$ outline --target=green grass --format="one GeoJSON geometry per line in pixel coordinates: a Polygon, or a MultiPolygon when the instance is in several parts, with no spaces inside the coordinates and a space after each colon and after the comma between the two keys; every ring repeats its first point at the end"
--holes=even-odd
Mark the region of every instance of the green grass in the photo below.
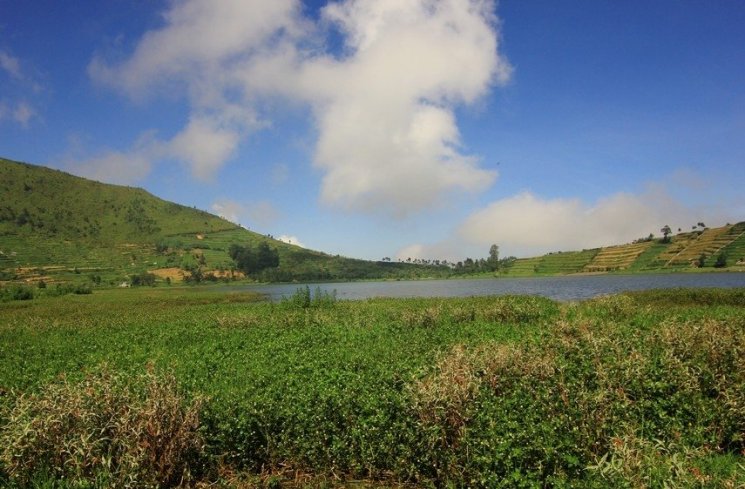
{"type": "MultiPolygon", "coordinates": [[[[745,263],[745,223],[740,223],[732,228],[732,235],[736,238],[719,251],[727,256],[728,265],[734,265],[738,260],[745,263]]],[[[711,256],[707,261],[707,265],[711,266],[715,263],[719,252],[711,256]]]]}
{"type": "Polygon", "coordinates": [[[536,269],[543,257],[534,257],[532,258],[524,258],[518,259],[511,263],[510,266],[503,271],[511,276],[519,276],[532,275],[536,273],[536,269]]]}
{"type": "Polygon", "coordinates": [[[564,274],[580,272],[594,257],[598,253],[598,249],[576,252],[559,252],[545,255],[536,268],[536,273],[547,274],[564,274]]]}
{"type": "Polygon", "coordinates": [[[655,240],[645,251],[641,253],[629,267],[629,271],[637,271],[654,268],[652,264],[656,262],[658,256],[664,252],[670,245],[669,243],[661,243],[655,240]]]}
{"type": "MultiPolygon", "coordinates": [[[[169,288],[97,291],[87,296],[72,295],[0,303],[0,438],[10,442],[0,459],[0,484],[22,486],[30,476],[51,486],[56,468],[44,465],[46,447],[41,438],[7,437],[25,431],[16,419],[58,419],[66,398],[98,409],[86,392],[104,388],[97,379],[131,379],[134,388],[110,391],[112,407],[123,399],[146,410],[156,406],[139,380],[149,373],[178,383],[178,390],[164,392],[165,399],[181,398],[185,409],[200,398],[199,433],[205,444],[200,455],[189,455],[190,473],[204,482],[238,485],[238,479],[270,484],[303,480],[477,487],[553,486],[593,487],[732,486],[745,483],[742,452],[745,447],[745,290],[650,291],[564,304],[536,297],[496,297],[346,301],[313,297],[307,290],[280,304],[257,302],[257,295],[174,287],[169,288]],[[15,472],[5,455],[19,442],[38,457],[28,457],[25,472],[15,472]],[[21,416],[21,394],[56,407],[21,416]]],[[[79,476],[111,481],[121,476],[118,461],[114,469],[100,468],[79,476]]],[[[97,425],[75,425],[84,436],[97,425]]],[[[119,446],[104,440],[104,454],[119,446]]]]}
{"type": "Polygon", "coordinates": [[[205,274],[230,270],[236,266],[228,253],[231,244],[256,247],[260,242],[268,242],[280,254],[280,267],[250,278],[262,281],[343,280],[349,279],[442,277],[450,273],[448,268],[407,263],[384,263],[334,256],[285,243],[243,228],[206,212],[162,200],[141,189],[99,183],[47,168],[0,159],[0,281],[87,282],[92,274],[101,278],[97,283],[109,286],[128,281],[134,275],[153,269],[200,267],[205,274]]]}

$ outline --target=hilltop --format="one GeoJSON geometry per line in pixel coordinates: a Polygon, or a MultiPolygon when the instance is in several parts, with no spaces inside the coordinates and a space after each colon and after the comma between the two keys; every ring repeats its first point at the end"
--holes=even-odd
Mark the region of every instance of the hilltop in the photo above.
{"type": "Polygon", "coordinates": [[[52,282],[61,281],[92,281],[97,284],[118,285],[142,274],[151,273],[159,280],[178,281],[191,278],[196,280],[241,279],[244,275],[229,254],[231,245],[252,248],[265,244],[279,256],[279,267],[264,270],[251,279],[272,281],[361,279],[366,278],[409,278],[442,273],[444,268],[406,263],[376,262],[336,256],[295,246],[249,230],[207,212],[159,199],[143,189],[100,183],[48,168],[0,158],[0,281],[52,282]]]}

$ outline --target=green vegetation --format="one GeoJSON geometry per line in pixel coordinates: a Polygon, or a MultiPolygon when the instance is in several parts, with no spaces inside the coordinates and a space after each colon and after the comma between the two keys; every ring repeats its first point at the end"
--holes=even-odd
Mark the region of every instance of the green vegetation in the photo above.
{"type": "Polygon", "coordinates": [[[711,229],[701,226],[702,229],[671,235],[672,231],[667,225],[662,229],[663,239],[655,240],[652,236],[638,240],[633,243],[577,252],[556,252],[538,257],[518,259],[500,268],[499,273],[511,276],[547,275],[579,273],[616,272],[633,273],[648,272],[687,271],[703,268],[707,270],[724,269],[735,271],[745,271],[745,222],[711,229]]]}
{"type": "Polygon", "coordinates": [[[0,302],[0,485],[6,487],[172,487],[189,481],[222,487],[289,486],[297,482],[326,486],[363,480],[371,485],[407,483],[428,487],[740,487],[745,480],[745,289],[696,289],[638,292],[566,304],[528,296],[345,301],[304,288],[278,304],[259,302],[255,295],[178,287],[95,291],[94,295],[72,295],[0,302]]]}
{"type": "Polygon", "coordinates": [[[153,273],[158,283],[167,282],[243,279],[270,281],[292,281],[442,277],[449,273],[449,267],[435,264],[375,262],[335,256],[294,246],[248,230],[206,212],[158,199],[141,189],[103,184],[47,168],[0,159],[0,282],[70,282],[101,286],[137,285],[146,273],[153,273]],[[278,265],[254,267],[230,257],[231,246],[255,250],[270,250],[272,259],[279,258],[278,265]]]}
{"type": "Polygon", "coordinates": [[[537,265],[536,272],[546,274],[565,274],[583,271],[586,265],[598,254],[598,249],[575,252],[554,253],[546,255],[543,258],[537,265]]]}
{"type": "Polygon", "coordinates": [[[417,259],[366,261],[300,248],[248,230],[206,212],[158,199],[141,189],[103,184],[47,168],[0,159],[0,283],[72,283],[94,287],[165,284],[185,281],[190,283],[242,280],[271,282],[441,278],[456,276],[498,275],[519,276],[606,272],[680,271],[703,267],[709,270],[745,270],[745,222],[710,229],[699,223],[689,232],[673,235],[669,226],[662,227],[663,239],[656,240],[651,236],[629,244],[577,252],[563,251],[532,258],[499,257],[498,244],[491,245],[486,258],[469,258],[456,262],[417,259]]]}

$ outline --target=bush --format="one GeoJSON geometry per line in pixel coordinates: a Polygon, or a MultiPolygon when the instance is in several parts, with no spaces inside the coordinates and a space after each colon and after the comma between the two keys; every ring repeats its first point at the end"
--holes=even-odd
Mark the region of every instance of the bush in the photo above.
{"type": "Polygon", "coordinates": [[[190,467],[197,467],[203,452],[203,443],[198,431],[201,400],[197,399],[187,405],[177,389],[172,375],[157,375],[150,370],[143,375],[131,377],[115,373],[104,367],[75,384],[64,379],[46,386],[39,394],[21,395],[2,417],[7,422],[0,432],[0,461],[11,481],[26,484],[43,474],[55,479],[64,479],[76,486],[105,482],[106,487],[173,487],[191,479],[190,467]]]}
{"type": "Polygon", "coordinates": [[[7,288],[0,288],[0,301],[23,300],[32,300],[34,297],[34,290],[29,287],[21,285],[14,285],[7,288]]]}
{"type": "Polygon", "coordinates": [[[70,294],[83,295],[92,294],[92,287],[88,285],[80,284],[58,284],[52,289],[46,288],[45,295],[53,297],[61,296],[70,294]]]}
{"type": "Polygon", "coordinates": [[[156,282],[156,277],[154,274],[144,271],[142,273],[135,275],[131,276],[130,280],[131,286],[155,286],[156,282]]]}
{"type": "Polygon", "coordinates": [[[288,298],[283,296],[281,304],[287,307],[303,309],[328,307],[334,305],[337,301],[335,289],[330,293],[327,291],[322,291],[320,287],[316,287],[315,291],[312,295],[309,285],[302,288],[298,288],[294,294],[288,298]]]}

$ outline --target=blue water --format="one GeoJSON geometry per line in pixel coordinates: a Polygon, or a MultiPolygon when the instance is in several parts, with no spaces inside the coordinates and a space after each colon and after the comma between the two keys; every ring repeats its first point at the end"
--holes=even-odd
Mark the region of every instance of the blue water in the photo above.
{"type": "MultiPolygon", "coordinates": [[[[335,291],[338,299],[364,299],[378,297],[458,297],[515,294],[539,295],[562,301],[584,299],[600,295],[635,290],[682,287],[745,287],[745,273],[692,273],[690,274],[566,276],[551,277],[429,280],[405,281],[356,282],[308,284],[313,292],[318,287],[322,291],[331,293],[335,291]]],[[[299,287],[305,287],[306,284],[274,284],[231,287],[230,290],[250,290],[265,294],[272,302],[293,295],[299,287]]]]}

